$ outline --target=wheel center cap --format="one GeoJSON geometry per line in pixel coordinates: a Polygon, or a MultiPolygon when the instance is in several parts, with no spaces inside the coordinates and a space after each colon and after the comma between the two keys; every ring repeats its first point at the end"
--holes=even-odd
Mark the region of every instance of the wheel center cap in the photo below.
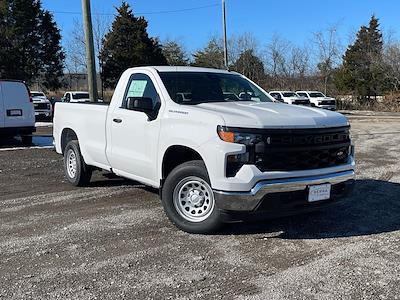
{"type": "Polygon", "coordinates": [[[195,190],[189,193],[189,198],[192,204],[196,206],[201,205],[204,200],[204,197],[200,195],[199,191],[195,190]]]}

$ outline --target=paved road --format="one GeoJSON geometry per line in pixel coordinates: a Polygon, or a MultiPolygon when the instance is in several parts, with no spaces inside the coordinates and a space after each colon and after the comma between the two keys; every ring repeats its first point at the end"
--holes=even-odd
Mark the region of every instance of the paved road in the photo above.
{"type": "Polygon", "coordinates": [[[357,145],[358,179],[355,194],[340,206],[312,214],[256,223],[230,225],[217,235],[192,235],[180,231],[170,224],[163,213],[156,191],[131,181],[96,174],[91,186],[86,188],[75,188],[67,184],[63,176],[61,158],[49,149],[29,149],[0,152],[0,299],[143,299],[147,298],[212,299],[397,299],[400,294],[400,115],[350,115],[354,139],[357,145]]]}

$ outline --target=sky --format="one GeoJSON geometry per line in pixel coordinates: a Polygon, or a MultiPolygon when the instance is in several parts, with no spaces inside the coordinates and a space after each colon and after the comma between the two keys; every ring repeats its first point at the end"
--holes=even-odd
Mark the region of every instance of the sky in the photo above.
{"type": "MultiPolygon", "coordinates": [[[[361,25],[367,24],[372,14],[376,15],[380,20],[383,33],[391,32],[395,38],[400,38],[400,0],[305,0],[301,1],[291,0],[226,0],[227,22],[227,30],[228,36],[246,32],[250,32],[257,38],[261,47],[267,44],[272,35],[276,34],[297,45],[303,45],[310,42],[313,32],[325,29],[333,25],[337,25],[340,38],[343,44],[347,44],[361,25]]],[[[150,36],[158,36],[162,41],[166,39],[173,39],[181,41],[190,53],[203,47],[211,36],[222,34],[221,0],[127,0],[133,9],[135,15],[145,17],[149,24],[148,29],[150,36]]],[[[81,0],[42,0],[44,8],[54,13],[55,20],[62,31],[63,43],[65,47],[75,19],[81,20],[81,0]]],[[[121,5],[121,0],[91,0],[92,14],[101,14],[102,18],[107,18],[112,21],[116,6],[121,5]]]]}

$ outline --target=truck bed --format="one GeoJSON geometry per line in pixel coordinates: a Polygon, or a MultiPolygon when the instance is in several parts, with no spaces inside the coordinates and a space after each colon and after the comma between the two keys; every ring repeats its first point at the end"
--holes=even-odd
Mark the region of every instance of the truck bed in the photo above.
{"type": "Polygon", "coordinates": [[[106,123],[108,107],[108,103],[84,102],[86,103],[57,103],[55,111],[53,133],[56,150],[58,153],[62,153],[62,138],[63,134],[62,129],[68,128],[74,131],[78,136],[78,140],[83,140],[86,142],[82,144],[80,149],[87,164],[97,166],[102,168],[109,169],[109,167],[106,156],[106,123]]]}

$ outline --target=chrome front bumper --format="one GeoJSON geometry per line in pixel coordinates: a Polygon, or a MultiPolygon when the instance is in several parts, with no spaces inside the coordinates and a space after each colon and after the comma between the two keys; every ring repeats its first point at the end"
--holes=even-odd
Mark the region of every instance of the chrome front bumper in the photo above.
{"type": "Polygon", "coordinates": [[[214,190],[214,194],[217,206],[222,210],[235,211],[254,211],[266,195],[270,194],[303,191],[307,190],[309,186],[329,183],[333,186],[344,183],[350,185],[354,184],[355,174],[353,170],[324,175],[308,177],[303,177],[275,180],[266,180],[258,182],[249,192],[231,192],[214,190]]]}

